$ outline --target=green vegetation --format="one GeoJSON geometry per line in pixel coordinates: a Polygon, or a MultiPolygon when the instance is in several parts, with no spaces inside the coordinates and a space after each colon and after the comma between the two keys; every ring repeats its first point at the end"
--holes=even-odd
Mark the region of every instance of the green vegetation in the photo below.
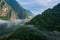
{"type": "Polygon", "coordinates": [[[56,31],[57,32],[51,31],[42,31],[38,29],[32,25],[33,26],[27,25],[23,25],[25,26],[17,26],[20,27],[15,30],[15,32],[14,30],[12,34],[6,37],[0,39],[1,40],[56,40],[54,39],[59,40],[60,38],[60,32],[56,31]]]}
{"type": "MultiPolygon", "coordinates": [[[[1,36],[12,32],[13,29],[15,29],[17,30],[14,30],[12,34],[7,37],[5,37],[2,39],[0,39],[1,40],[60,40],[60,31],[59,33],[60,29],[60,4],[57,5],[51,9],[50,8],[44,11],[43,13],[36,16],[29,22],[24,25],[25,26],[19,26],[21,25],[16,26],[16,27],[11,25],[12,27],[7,29],[7,27],[6,24],[2,26],[0,24],[1,28],[0,26],[0,31],[1,33],[0,34],[1,36]],[[5,25],[6,27],[4,27],[5,25]],[[16,28],[17,28],[18,29],[16,29],[16,28]]],[[[8,1],[10,0],[6,0],[8,1]]],[[[13,6],[12,4],[11,6],[13,6]]],[[[12,3],[12,0],[11,1],[12,3]]],[[[16,7],[17,7],[17,6],[16,5],[16,7]]],[[[25,14],[25,11],[24,12],[25,14]]],[[[4,19],[4,18],[3,17],[3,19],[4,19]]]]}
{"type": "Polygon", "coordinates": [[[5,20],[9,20],[7,17],[1,16],[0,15],[0,19],[5,20]]]}
{"type": "Polygon", "coordinates": [[[10,28],[8,25],[8,23],[3,23],[5,24],[0,24],[0,37],[10,33],[15,29],[16,29],[16,27],[12,25],[11,26],[10,28]]]}
{"type": "Polygon", "coordinates": [[[47,40],[44,35],[41,34],[38,30],[38,29],[26,26],[20,26],[17,30],[13,32],[14,33],[7,38],[4,38],[4,40],[6,39],[7,40],[47,40]]]}
{"type": "Polygon", "coordinates": [[[25,24],[34,25],[39,29],[41,30],[45,29],[43,30],[54,31],[55,30],[60,31],[60,4],[57,5],[51,9],[50,8],[44,11],[43,13],[36,16],[29,22],[25,24]]]}

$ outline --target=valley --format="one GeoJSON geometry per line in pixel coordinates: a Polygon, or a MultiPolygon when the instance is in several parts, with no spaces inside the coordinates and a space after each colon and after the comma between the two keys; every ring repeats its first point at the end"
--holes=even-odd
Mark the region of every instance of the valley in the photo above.
{"type": "Polygon", "coordinates": [[[46,9],[43,13],[42,11],[42,14],[39,14],[35,16],[34,17],[33,13],[26,9],[21,6],[23,5],[21,5],[15,0],[0,0],[0,40],[60,40],[60,3],[59,3],[52,8],[50,8],[46,9]]]}

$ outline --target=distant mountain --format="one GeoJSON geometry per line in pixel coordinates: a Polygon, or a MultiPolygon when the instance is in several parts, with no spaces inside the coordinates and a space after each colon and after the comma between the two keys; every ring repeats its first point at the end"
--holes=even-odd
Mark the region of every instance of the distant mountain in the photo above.
{"type": "Polygon", "coordinates": [[[31,16],[29,12],[25,9],[15,0],[0,0],[0,19],[6,19],[4,20],[9,19],[17,19],[17,18],[21,19],[25,19],[27,15],[28,16],[31,16]]]}
{"type": "Polygon", "coordinates": [[[60,2],[59,4],[53,7],[52,9],[50,8],[44,11],[43,13],[36,16],[29,22],[25,24],[36,25],[37,25],[37,28],[42,29],[41,27],[48,28],[45,30],[49,29],[47,30],[56,30],[60,31],[60,2]]]}

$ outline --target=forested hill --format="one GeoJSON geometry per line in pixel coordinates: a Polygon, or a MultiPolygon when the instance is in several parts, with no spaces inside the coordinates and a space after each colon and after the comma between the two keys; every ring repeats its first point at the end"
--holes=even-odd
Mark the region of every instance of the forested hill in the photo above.
{"type": "Polygon", "coordinates": [[[35,25],[39,25],[37,26],[38,28],[42,27],[48,28],[52,30],[60,30],[60,3],[58,4],[51,9],[51,8],[48,9],[43,12],[43,13],[36,16],[29,22],[25,24],[35,25]],[[39,26],[40,27],[38,27],[38,26],[39,26]]]}

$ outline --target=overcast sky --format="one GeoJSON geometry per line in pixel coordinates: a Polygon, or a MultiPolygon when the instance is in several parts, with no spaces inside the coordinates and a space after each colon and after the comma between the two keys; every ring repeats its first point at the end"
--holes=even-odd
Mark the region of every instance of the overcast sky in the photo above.
{"type": "Polygon", "coordinates": [[[41,13],[45,10],[49,8],[51,8],[59,3],[60,3],[60,0],[17,0],[25,9],[29,10],[34,14],[36,15],[41,13]]]}

